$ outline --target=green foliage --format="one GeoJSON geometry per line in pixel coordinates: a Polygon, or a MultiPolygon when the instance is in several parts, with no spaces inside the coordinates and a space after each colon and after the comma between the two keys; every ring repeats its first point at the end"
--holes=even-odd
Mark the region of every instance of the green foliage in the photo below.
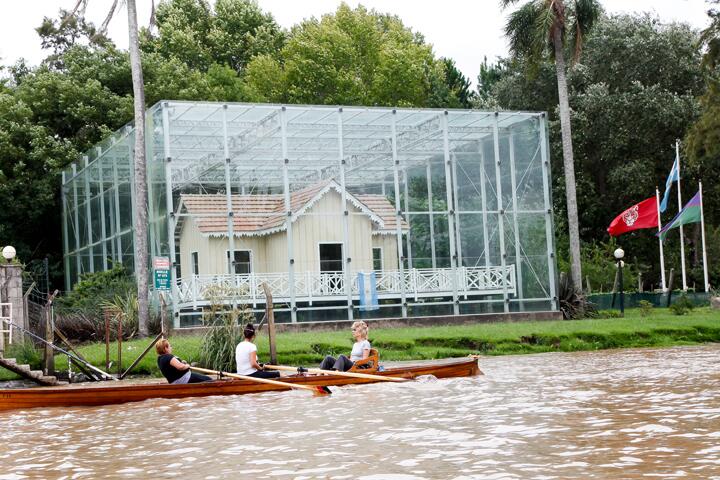
{"type": "Polygon", "coordinates": [[[102,302],[100,306],[110,312],[112,319],[115,323],[120,322],[122,323],[123,338],[133,338],[138,329],[138,300],[136,291],[129,291],[124,294],[115,294],[113,298],[102,302]]]}
{"type": "Polygon", "coordinates": [[[252,322],[254,318],[252,313],[247,306],[242,306],[238,309],[230,309],[218,301],[219,296],[211,291],[207,293],[211,299],[210,306],[203,313],[203,325],[209,327],[200,347],[199,360],[204,367],[216,370],[230,372],[235,371],[235,350],[238,344],[244,340],[243,331],[244,325],[252,322]]]}
{"type": "Polygon", "coordinates": [[[41,368],[43,359],[43,352],[31,341],[27,339],[14,343],[6,348],[5,357],[16,359],[17,364],[21,365],[25,364],[30,365],[31,369],[36,370],[41,368]]]}
{"type": "Polygon", "coordinates": [[[693,310],[694,306],[688,297],[684,293],[675,302],[671,304],[669,308],[673,314],[680,316],[684,315],[688,313],[693,310]]]}
{"type": "Polygon", "coordinates": [[[103,304],[113,304],[117,298],[129,298],[136,290],[135,282],[125,266],[116,262],[109,270],[92,273],[83,274],[73,290],[66,295],[57,299],[56,303],[61,312],[71,310],[81,310],[93,313],[100,317],[103,304]]]}
{"type": "Polygon", "coordinates": [[[622,318],[622,315],[619,310],[600,310],[597,314],[597,318],[622,318]]]}
{"type": "Polygon", "coordinates": [[[203,72],[208,71],[214,65],[226,65],[236,72],[241,72],[249,61],[256,56],[274,54],[283,46],[285,35],[271,15],[262,11],[256,2],[248,0],[216,0],[212,9],[206,0],[172,0],[159,4],[156,13],[157,29],[158,35],[154,37],[145,32],[142,47],[145,51],[158,53],[162,58],[173,59],[191,69],[203,72]]]}
{"type": "Polygon", "coordinates": [[[576,319],[594,315],[594,308],[582,291],[574,287],[570,281],[566,273],[562,272],[559,279],[558,292],[559,306],[565,319],[576,319]]]}
{"type": "Polygon", "coordinates": [[[647,317],[651,315],[653,311],[654,305],[650,302],[646,300],[641,300],[638,304],[640,311],[640,315],[643,317],[647,317]]]}
{"type": "Polygon", "coordinates": [[[259,101],[317,104],[360,105],[423,106],[430,103],[433,85],[444,88],[462,95],[464,80],[459,78],[452,79],[446,76],[448,65],[434,58],[431,46],[425,43],[422,37],[403,25],[397,17],[382,14],[360,6],[354,9],[342,3],[334,14],[324,15],[320,20],[311,18],[294,27],[277,58],[267,55],[259,56],[249,62],[246,73],[248,87],[259,101]]]}

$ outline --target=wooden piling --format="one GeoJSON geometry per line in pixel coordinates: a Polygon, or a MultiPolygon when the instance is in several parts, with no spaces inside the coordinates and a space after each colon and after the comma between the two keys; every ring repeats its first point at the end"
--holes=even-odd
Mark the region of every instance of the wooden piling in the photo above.
{"type": "Polygon", "coordinates": [[[262,286],[266,299],[266,316],[268,324],[268,330],[270,353],[270,364],[277,364],[277,357],[275,337],[274,312],[273,311],[272,294],[269,287],[263,281],[262,286]]]}

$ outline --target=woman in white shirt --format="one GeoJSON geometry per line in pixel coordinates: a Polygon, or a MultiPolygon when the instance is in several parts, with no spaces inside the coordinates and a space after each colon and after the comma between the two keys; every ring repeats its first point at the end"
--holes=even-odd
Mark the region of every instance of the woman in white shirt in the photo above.
{"type": "Polygon", "coordinates": [[[350,358],[344,355],[340,355],[337,359],[329,355],[325,357],[320,366],[321,369],[329,370],[344,371],[350,370],[355,362],[366,358],[370,355],[371,345],[368,339],[368,326],[364,321],[353,322],[351,329],[355,340],[351,353],[350,358]]]}
{"type": "Polygon", "coordinates": [[[243,333],[245,339],[236,346],[236,354],[237,374],[259,378],[276,378],[280,377],[280,372],[276,371],[264,371],[264,366],[257,361],[257,347],[253,342],[256,332],[255,327],[250,323],[245,326],[243,333]]]}

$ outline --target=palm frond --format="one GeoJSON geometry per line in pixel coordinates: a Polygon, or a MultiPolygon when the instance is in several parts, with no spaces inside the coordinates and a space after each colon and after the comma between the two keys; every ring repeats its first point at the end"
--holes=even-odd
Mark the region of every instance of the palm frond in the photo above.
{"type": "Polygon", "coordinates": [[[66,25],[68,21],[75,17],[83,17],[89,0],[78,0],[73,8],[65,18],[60,25],[61,29],[66,25]]]}
{"type": "MultiPolygon", "coordinates": [[[[542,5],[537,5],[538,14],[536,20],[533,31],[533,41],[540,53],[544,52],[553,42],[555,28],[562,28],[563,19],[559,14],[557,10],[557,0],[552,0],[547,2],[542,2],[542,5]]],[[[554,50],[550,49],[551,53],[554,50]]]]}
{"type": "Polygon", "coordinates": [[[500,0],[500,5],[502,9],[505,9],[512,5],[516,4],[520,0],[500,0]]]}
{"type": "Polygon", "coordinates": [[[153,31],[152,30],[156,25],[156,9],[155,0],[151,0],[151,13],[149,23],[149,31],[153,31]]]}
{"type": "Polygon", "coordinates": [[[542,18],[545,13],[544,0],[534,0],[523,5],[517,10],[509,15],[507,23],[505,27],[505,33],[508,39],[511,53],[517,57],[525,56],[529,58],[537,59],[541,57],[547,45],[547,32],[537,32],[538,25],[542,23],[542,18]],[[538,42],[538,37],[542,37],[542,41],[538,42]]]}
{"type": "Polygon", "coordinates": [[[105,34],[108,26],[114,15],[117,9],[119,0],[114,0],[110,8],[106,17],[102,23],[98,32],[100,34],[105,34]]]}
{"type": "Polygon", "coordinates": [[[570,36],[570,41],[573,48],[573,63],[578,61],[582,50],[584,39],[587,33],[593,26],[603,13],[603,9],[598,0],[575,0],[572,9],[568,14],[569,25],[567,31],[570,36]]]}

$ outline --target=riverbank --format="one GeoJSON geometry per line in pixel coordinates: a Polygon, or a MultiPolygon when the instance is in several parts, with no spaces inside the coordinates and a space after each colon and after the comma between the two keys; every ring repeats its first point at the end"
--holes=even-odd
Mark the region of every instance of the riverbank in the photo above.
{"type": "MultiPolygon", "coordinates": [[[[564,352],[639,347],[662,347],[720,342],[720,312],[706,308],[697,308],[685,316],[674,315],[667,309],[655,308],[648,316],[642,316],[639,309],[627,310],[625,318],[611,318],[579,320],[481,324],[457,326],[380,329],[371,330],[370,337],[374,347],[379,348],[381,360],[421,360],[465,356],[471,353],[485,355],[508,355],[560,351],[564,352]]],[[[316,365],[327,354],[348,353],[352,342],[349,332],[278,333],[277,340],[278,361],[282,364],[295,365],[316,365]]],[[[197,360],[202,336],[180,336],[171,338],[175,354],[190,362],[197,360]]],[[[89,361],[103,369],[105,358],[105,344],[96,343],[81,346],[77,350],[89,361]]],[[[124,341],[122,357],[123,371],[144,349],[150,340],[124,341]]],[[[158,376],[155,352],[151,351],[134,369],[132,373],[158,376]]],[[[268,337],[262,333],[257,340],[260,359],[268,359],[268,337]]],[[[59,355],[56,359],[56,368],[61,371],[67,368],[67,359],[59,355]]],[[[0,369],[0,380],[16,378],[9,372],[0,369]]],[[[114,344],[110,348],[112,361],[116,359],[118,345],[114,344]]]]}

